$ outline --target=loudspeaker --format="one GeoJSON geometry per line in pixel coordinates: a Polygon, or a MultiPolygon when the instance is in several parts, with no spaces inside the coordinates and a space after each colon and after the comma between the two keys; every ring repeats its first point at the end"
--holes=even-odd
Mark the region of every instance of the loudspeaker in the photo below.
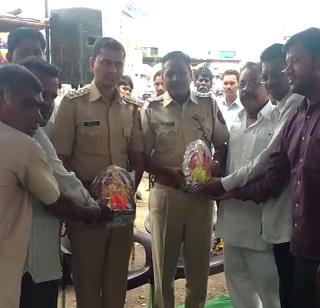
{"type": "Polygon", "coordinates": [[[51,11],[50,26],[51,58],[51,62],[61,69],[61,83],[65,83],[75,85],[83,85],[92,81],[93,76],[89,67],[89,58],[92,53],[92,47],[96,39],[102,36],[102,16],[101,11],[88,8],[71,8],[67,9],[59,9],[51,11]]]}

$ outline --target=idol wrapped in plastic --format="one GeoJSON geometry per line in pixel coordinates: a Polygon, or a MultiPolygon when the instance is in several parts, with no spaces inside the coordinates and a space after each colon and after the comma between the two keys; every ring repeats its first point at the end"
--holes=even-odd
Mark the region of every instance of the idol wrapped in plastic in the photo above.
{"type": "Polygon", "coordinates": [[[134,174],[120,167],[112,165],[96,177],[91,186],[90,190],[94,198],[104,205],[108,207],[113,217],[113,219],[107,224],[113,226],[123,226],[134,222],[136,210],[135,197],[134,198],[135,193],[134,174]]]}
{"type": "Polygon", "coordinates": [[[182,165],[182,170],[185,177],[185,190],[192,192],[199,191],[201,184],[207,183],[211,176],[210,164],[211,162],[211,153],[209,149],[205,143],[201,140],[197,140],[190,143],[186,148],[182,165]]]}

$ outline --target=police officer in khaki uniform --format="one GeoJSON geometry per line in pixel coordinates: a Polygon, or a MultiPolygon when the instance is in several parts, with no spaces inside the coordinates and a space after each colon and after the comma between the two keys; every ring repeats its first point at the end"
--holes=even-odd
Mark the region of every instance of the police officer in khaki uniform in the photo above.
{"type": "MultiPolygon", "coordinates": [[[[120,97],[117,86],[122,76],[125,56],[125,50],[119,42],[111,38],[104,37],[96,41],[93,47],[93,55],[89,62],[94,74],[94,79],[91,85],[66,95],[63,99],[57,115],[53,132],[53,139],[57,152],[68,168],[74,171],[84,184],[89,184],[103,169],[112,164],[135,171],[137,184],[139,183],[143,170],[143,148],[141,126],[139,122],[139,112],[134,100],[120,97]]],[[[70,228],[71,245],[73,257],[73,275],[78,308],[120,308],[124,306],[127,282],[128,264],[132,246],[133,232],[133,225],[114,228],[106,226],[94,227],[72,224],[70,228]]]]}
{"type": "Polygon", "coordinates": [[[151,101],[150,105],[142,114],[142,124],[147,170],[155,175],[155,185],[150,194],[150,212],[154,271],[155,279],[155,304],[157,308],[169,308],[174,307],[174,292],[173,285],[178,257],[182,246],[183,252],[187,284],[185,307],[189,308],[204,307],[206,298],[207,282],[210,247],[210,240],[212,228],[212,204],[206,195],[187,193],[180,189],[185,181],[180,170],[186,146],[194,140],[201,139],[207,143],[209,148],[211,142],[216,150],[216,158],[224,163],[226,151],[226,144],[229,135],[227,128],[215,101],[207,94],[190,94],[191,71],[189,57],[180,51],[175,51],[166,55],[163,60],[163,77],[167,91],[164,95],[151,101]]]}

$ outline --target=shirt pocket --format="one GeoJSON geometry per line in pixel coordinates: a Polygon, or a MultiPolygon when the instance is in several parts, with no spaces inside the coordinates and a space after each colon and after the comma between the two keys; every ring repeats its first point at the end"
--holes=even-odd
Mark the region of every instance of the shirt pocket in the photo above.
{"type": "Polygon", "coordinates": [[[92,154],[107,155],[107,137],[106,132],[102,126],[98,125],[90,126],[86,126],[84,122],[79,125],[78,131],[78,147],[80,152],[87,154],[92,154]]]}
{"type": "Polygon", "coordinates": [[[177,123],[175,122],[161,122],[156,124],[156,132],[155,130],[156,138],[156,142],[158,146],[160,151],[168,150],[169,149],[176,148],[178,139],[178,130],[177,123]]]}

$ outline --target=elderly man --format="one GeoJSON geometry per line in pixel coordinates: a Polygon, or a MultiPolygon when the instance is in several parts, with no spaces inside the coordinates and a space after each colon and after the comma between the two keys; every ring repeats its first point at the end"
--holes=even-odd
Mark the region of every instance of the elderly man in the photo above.
{"type": "Polygon", "coordinates": [[[197,91],[203,93],[212,93],[213,79],[213,75],[209,69],[204,67],[201,67],[200,69],[196,71],[196,75],[195,77],[196,81],[195,82],[195,86],[197,91]]]}
{"type": "MultiPolygon", "coordinates": [[[[262,307],[279,308],[280,304],[278,290],[278,277],[272,251],[272,246],[261,237],[262,207],[257,205],[253,202],[243,202],[235,200],[222,201],[218,213],[216,232],[224,241],[225,272],[229,291],[234,307],[239,308],[258,308],[262,307]]],[[[249,62],[242,68],[239,85],[240,91],[240,99],[245,109],[239,113],[240,126],[231,126],[227,164],[227,174],[231,173],[255,158],[269,143],[274,129],[275,107],[270,103],[264,84],[260,81],[261,69],[260,64],[249,62]]]]}
{"type": "Polygon", "coordinates": [[[294,256],[294,307],[320,307],[319,269],[320,263],[320,252],[319,227],[320,215],[319,172],[320,168],[318,156],[320,149],[320,106],[319,102],[320,98],[319,88],[320,80],[320,28],[311,28],[293,35],[284,46],[287,65],[285,71],[289,81],[291,91],[306,97],[297,111],[281,132],[272,146],[267,172],[240,188],[223,197],[234,197],[244,200],[249,199],[260,202],[272,197],[278,197],[289,182],[292,190],[291,201],[292,221],[291,251],[294,256]]]}

